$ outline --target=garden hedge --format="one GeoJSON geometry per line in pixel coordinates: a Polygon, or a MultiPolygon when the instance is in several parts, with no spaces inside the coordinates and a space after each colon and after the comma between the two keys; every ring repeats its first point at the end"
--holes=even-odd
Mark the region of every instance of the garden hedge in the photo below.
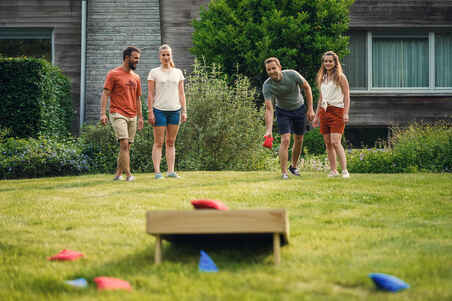
{"type": "Polygon", "coordinates": [[[54,136],[66,136],[71,130],[72,119],[74,115],[72,110],[71,89],[69,80],[63,75],[59,69],[43,59],[29,58],[0,58],[0,93],[2,101],[2,110],[0,110],[0,128],[9,129],[10,136],[19,138],[45,136],[49,137],[54,136]]]}

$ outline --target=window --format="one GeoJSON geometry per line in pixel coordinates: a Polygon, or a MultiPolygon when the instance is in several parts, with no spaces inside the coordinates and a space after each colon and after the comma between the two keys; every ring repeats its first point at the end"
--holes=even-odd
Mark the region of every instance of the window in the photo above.
{"type": "Polygon", "coordinates": [[[46,28],[0,28],[0,56],[9,57],[15,57],[24,56],[42,58],[46,59],[51,63],[54,56],[52,54],[52,29],[46,28]]]}
{"type": "Polygon", "coordinates": [[[435,87],[452,87],[452,33],[441,33],[435,35],[435,87]]]}
{"type": "Polygon", "coordinates": [[[408,31],[396,32],[381,31],[377,32],[353,31],[350,35],[350,54],[343,59],[344,70],[349,80],[351,91],[367,91],[374,92],[378,91],[405,92],[443,92],[447,90],[452,91],[452,32],[426,32],[420,31],[412,32],[408,31]]]}

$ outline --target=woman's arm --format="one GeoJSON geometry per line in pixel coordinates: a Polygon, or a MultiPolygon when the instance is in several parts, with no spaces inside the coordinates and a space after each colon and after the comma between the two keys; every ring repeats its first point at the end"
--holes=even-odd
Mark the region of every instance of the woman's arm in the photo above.
{"type": "Polygon", "coordinates": [[[153,106],[155,94],[155,81],[153,80],[148,80],[148,122],[153,125],[155,124],[155,117],[153,111],[153,106]]]}
{"type": "Polygon", "coordinates": [[[186,100],[184,90],[184,81],[180,79],[178,87],[179,99],[181,106],[181,121],[184,122],[187,120],[187,113],[186,100]]]}
{"type": "Polygon", "coordinates": [[[350,97],[350,93],[349,84],[346,76],[345,75],[345,74],[342,74],[340,78],[340,84],[344,97],[344,121],[346,124],[349,120],[350,97]]]}

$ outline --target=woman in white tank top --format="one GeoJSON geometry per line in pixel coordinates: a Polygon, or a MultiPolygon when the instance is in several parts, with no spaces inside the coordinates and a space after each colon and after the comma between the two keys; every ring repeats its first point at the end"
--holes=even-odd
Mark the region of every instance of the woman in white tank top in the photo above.
{"type": "Polygon", "coordinates": [[[329,172],[328,177],[334,177],[339,176],[336,163],[336,157],[338,157],[342,172],[342,177],[347,178],[350,176],[348,172],[346,158],[344,149],[341,143],[341,139],[343,134],[345,125],[349,120],[350,97],[348,80],[344,74],[338,56],[332,51],[328,51],[322,57],[322,64],[317,74],[316,80],[320,93],[315,117],[313,124],[315,127],[320,125],[320,131],[323,136],[328,156],[331,171],[329,172]]]}

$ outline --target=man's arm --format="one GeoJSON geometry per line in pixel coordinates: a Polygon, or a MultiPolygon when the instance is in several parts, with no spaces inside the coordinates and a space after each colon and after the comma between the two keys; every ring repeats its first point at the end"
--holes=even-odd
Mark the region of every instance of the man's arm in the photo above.
{"type": "Polygon", "coordinates": [[[322,96],[321,91],[319,91],[320,93],[318,101],[316,110],[314,119],[312,123],[313,127],[318,127],[320,124],[320,109],[322,100],[322,96]]]}
{"type": "Polygon", "coordinates": [[[265,136],[272,136],[273,118],[274,112],[273,105],[271,100],[266,99],[265,102],[265,118],[266,132],[265,136]]]}
{"type": "Polygon", "coordinates": [[[141,96],[137,96],[137,99],[136,104],[137,108],[138,126],[138,130],[140,130],[142,129],[144,125],[143,122],[142,109],[142,105],[141,96]]]}
{"type": "Polygon", "coordinates": [[[101,105],[100,120],[103,125],[106,125],[108,120],[107,116],[106,115],[106,106],[111,93],[111,91],[107,89],[103,89],[103,92],[101,96],[101,105]]]}
{"type": "Polygon", "coordinates": [[[314,119],[315,115],[314,111],[313,110],[313,101],[312,92],[311,88],[309,84],[306,80],[304,80],[302,86],[300,87],[304,90],[306,98],[307,106],[307,116],[309,121],[311,121],[314,119]]]}

